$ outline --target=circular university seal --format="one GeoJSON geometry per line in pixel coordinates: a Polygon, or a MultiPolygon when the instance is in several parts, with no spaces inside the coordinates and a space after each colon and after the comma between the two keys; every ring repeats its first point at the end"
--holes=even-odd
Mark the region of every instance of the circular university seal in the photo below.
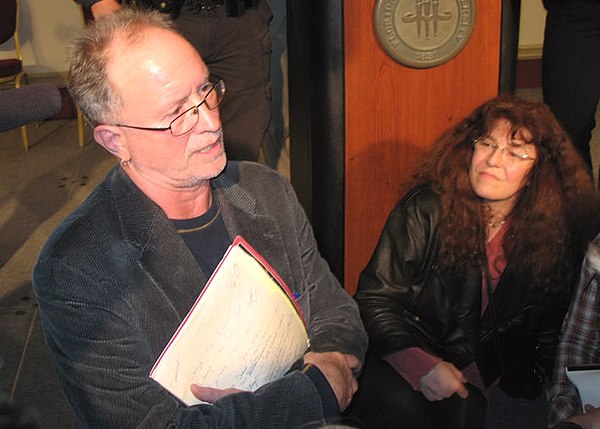
{"type": "Polygon", "coordinates": [[[446,62],[458,54],[464,47],[468,41],[473,29],[475,20],[475,0],[377,0],[374,13],[374,20],[376,32],[379,42],[388,54],[397,61],[407,66],[417,68],[427,68],[436,66],[446,62]]]}

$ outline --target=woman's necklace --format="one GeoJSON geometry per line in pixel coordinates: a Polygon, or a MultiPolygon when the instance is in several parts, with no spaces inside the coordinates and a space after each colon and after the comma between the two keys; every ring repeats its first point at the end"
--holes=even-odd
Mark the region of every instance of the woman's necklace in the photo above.
{"type": "Polygon", "coordinates": [[[487,228],[487,241],[488,243],[501,231],[501,227],[507,222],[506,218],[504,216],[500,218],[492,218],[488,221],[487,228]]]}
{"type": "Polygon", "coordinates": [[[505,224],[506,223],[506,219],[507,218],[503,217],[499,219],[495,219],[493,218],[489,220],[488,224],[490,228],[491,229],[495,229],[505,224]]]}

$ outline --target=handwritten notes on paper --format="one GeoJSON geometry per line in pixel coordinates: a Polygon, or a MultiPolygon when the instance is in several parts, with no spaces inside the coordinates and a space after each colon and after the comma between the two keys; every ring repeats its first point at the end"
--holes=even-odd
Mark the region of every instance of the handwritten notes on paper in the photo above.
{"type": "Polygon", "coordinates": [[[236,237],[198,299],[151,370],[150,377],[158,382],[188,406],[201,403],[190,391],[191,384],[219,388],[235,388],[252,391],[267,383],[283,376],[294,362],[301,358],[308,346],[308,335],[300,310],[286,285],[262,258],[240,237],[236,237]]]}

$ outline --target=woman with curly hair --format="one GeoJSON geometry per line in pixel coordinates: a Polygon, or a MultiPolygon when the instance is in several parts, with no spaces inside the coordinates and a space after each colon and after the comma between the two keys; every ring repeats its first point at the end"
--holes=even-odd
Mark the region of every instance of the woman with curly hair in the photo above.
{"type": "Polygon", "coordinates": [[[370,427],[437,428],[483,428],[490,387],[497,386],[513,398],[537,399],[551,374],[561,323],[568,307],[571,290],[586,247],[597,230],[596,196],[591,179],[570,141],[546,106],[503,94],[483,104],[453,128],[444,133],[411,182],[409,191],[390,214],[372,258],[360,277],[356,298],[370,339],[370,354],[360,381],[360,389],[348,414],[370,427]]]}

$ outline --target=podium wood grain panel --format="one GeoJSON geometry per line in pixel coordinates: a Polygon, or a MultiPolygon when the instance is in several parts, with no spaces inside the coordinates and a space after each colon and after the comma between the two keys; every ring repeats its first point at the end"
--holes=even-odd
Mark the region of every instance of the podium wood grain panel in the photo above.
{"type": "Polygon", "coordinates": [[[501,37],[501,0],[477,0],[476,5],[476,20],[472,36],[462,52],[446,63],[429,69],[414,69],[401,65],[387,55],[377,40],[373,20],[375,0],[352,0],[344,2],[344,29],[346,111],[345,194],[345,289],[354,295],[360,273],[369,260],[389,212],[405,191],[402,185],[411,177],[423,156],[442,132],[456,123],[482,102],[498,93],[501,37]]]}

